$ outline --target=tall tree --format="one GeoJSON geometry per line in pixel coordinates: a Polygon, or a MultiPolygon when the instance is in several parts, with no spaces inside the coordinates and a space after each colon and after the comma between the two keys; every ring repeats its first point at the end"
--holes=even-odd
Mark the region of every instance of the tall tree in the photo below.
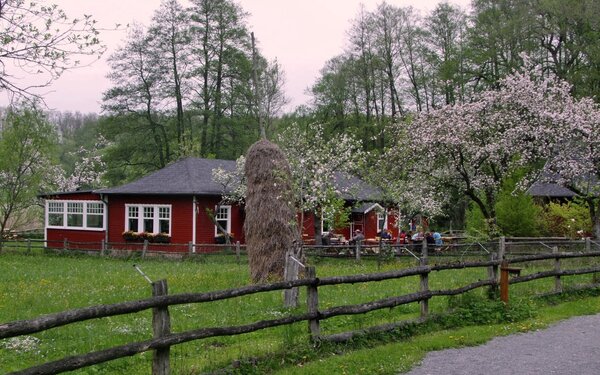
{"type": "Polygon", "coordinates": [[[532,12],[534,0],[517,1],[511,0],[476,0],[472,2],[473,10],[473,25],[469,29],[469,55],[473,69],[472,73],[475,86],[479,89],[498,86],[501,79],[523,65],[522,54],[533,55],[537,45],[537,37],[535,33],[535,16],[532,12]]]}
{"type": "MultiPolygon", "coordinates": [[[[116,121],[126,122],[126,126],[115,134],[103,133],[110,141],[119,134],[128,133],[128,137],[136,137],[151,145],[152,152],[148,154],[142,152],[135,159],[123,161],[144,164],[151,170],[165,167],[172,160],[174,156],[171,150],[169,131],[162,112],[165,100],[161,93],[161,80],[164,76],[161,64],[157,62],[158,56],[150,49],[149,38],[141,26],[135,24],[131,29],[125,46],[119,48],[109,59],[111,71],[108,76],[114,86],[104,93],[103,102],[103,108],[109,113],[117,116],[116,121]]],[[[117,142],[113,147],[121,147],[117,142]]]]}
{"type": "Polygon", "coordinates": [[[600,48],[597,41],[600,37],[600,25],[598,21],[600,14],[600,3],[592,0],[545,0],[536,3],[535,11],[538,15],[537,31],[542,50],[540,64],[545,68],[573,85],[572,89],[575,95],[580,97],[585,96],[600,98],[600,48]]]}
{"type": "Polygon", "coordinates": [[[157,56],[157,64],[161,64],[164,76],[160,79],[159,84],[162,88],[159,93],[166,98],[167,110],[171,110],[174,106],[176,130],[176,139],[179,153],[188,148],[185,144],[191,141],[184,139],[186,131],[184,109],[184,102],[187,98],[190,84],[183,80],[189,75],[191,67],[190,56],[191,52],[189,47],[190,41],[188,26],[189,17],[177,0],[164,0],[153,16],[148,32],[150,50],[157,56]]]}
{"type": "Polygon", "coordinates": [[[467,15],[459,8],[446,3],[440,3],[425,20],[424,27],[426,31],[427,53],[435,78],[432,84],[437,92],[431,96],[431,104],[434,108],[443,105],[453,104],[457,102],[461,103],[465,101],[467,79],[465,61],[467,15]],[[439,104],[435,98],[436,93],[442,98],[439,104]]]}
{"type": "Polygon", "coordinates": [[[247,15],[236,3],[228,0],[194,0],[190,9],[191,17],[191,31],[194,54],[198,56],[197,71],[200,83],[199,88],[196,92],[198,98],[192,99],[197,103],[202,117],[201,132],[201,151],[203,155],[215,154],[221,147],[223,143],[223,120],[228,109],[226,105],[229,101],[228,95],[237,95],[239,91],[237,86],[241,84],[246,86],[250,84],[250,69],[244,69],[244,65],[250,66],[247,56],[251,56],[248,34],[244,21],[247,15]]]}

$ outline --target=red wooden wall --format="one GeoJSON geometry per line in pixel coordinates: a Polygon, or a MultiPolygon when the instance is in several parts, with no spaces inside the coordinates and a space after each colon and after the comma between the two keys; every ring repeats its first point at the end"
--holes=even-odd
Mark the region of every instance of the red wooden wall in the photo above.
{"type": "MultiPolygon", "coordinates": [[[[54,248],[62,248],[66,238],[70,243],[68,248],[74,248],[95,250],[99,250],[101,246],[101,242],[105,237],[105,231],[103,230],[96,231],[72,229],[60,229],[46,228],[46,239],[48,242],[47,246],[54,248]]],[[[71,194],[58,194],[48,198],[59,200],[77,200],[100,201],[100,195],[89,192],[75,192],[71,194]]]]}

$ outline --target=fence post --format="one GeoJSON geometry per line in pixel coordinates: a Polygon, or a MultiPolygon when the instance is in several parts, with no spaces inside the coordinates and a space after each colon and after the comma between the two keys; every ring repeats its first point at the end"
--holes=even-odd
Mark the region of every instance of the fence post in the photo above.
{"type": "MultiPolygon", "coordinates": [[[[427,266],[428,262],[428,251],[426,239],[422,239],[422,252],[420,260],[420,266],[427,266]]],[[[428,273],[420,274],[420,292],[429,292],[428,279],[428,273]]],[[[428,305],[428,299],[420,300],[420,310],[421,318],[426,318],[429,312],[428,305]]]]}
{"type": "MultiPolygon", "coordinates": [[[[506,243],[505,238],[506,237],[502,236],[499,239],[499,244],[497,253],[495,259],[501,262],[504,261],[506,248],[506,243]]],[[[492,265],[494,279],[496,282],[496,284],[498,283],[499,269],[498,265],[494,265],[493,267],[492,265]]],[[[497,290],[497,285],[496,285],[495,289],[497,290]]]]}
{"type": "Polygon", "coordinates": [[[355,257],[356,261],[360,261],[361,259],[361,241],[359,240],[357,240],[355,246],[355,257]]]}
{"type": "Polygon", "coordinates": [[[585,240],[585,251],[587,252],[591,252],[591,239],[590,237],[586,237],[585,240]]]}
{"type": "Polygon", "coordinates": [[[193,254],[193,250],[194,246],[192,241],[189,241],[188,244],[188,255],[192,256],[191,255],[193,254]]]}
{"type": "MultiPolygon", "coordinates": [[[[586,237],[585,240],[585,252],[591,252],[591,246],[592,242],[590,237],[586,237]]],[[[600,280],[600,274],[596,272],[592,274],[592,282],[593,284],[597,284],[600,280]]]]}
{"type": "Polygon", "coordinates": [[[103,256],[105,255],[106,247],[106,243],[104,239],[102,239],[101,242],[101,248],[100,255],[103,256]]]}
{"type": "Polygon", "coordinates": [[[509,265],[507,260],[502,260],[500,270],[500,297],[503,302],[508,303],[509,295],[509,265]]]}
{"type": "MultiPolygon", "coordinates": [[[[162,307],[153,308],[153,317],[152,321],[153,327],[153,338],[159,338],[170,334],[170,317],[167,305],[162,307]]],[[[170,347],[158,349],[154,352],[152,367],[152,375],[166,375],[170,374],[170,347]]],[[[168,295],[168,291],[167,280],[160,280],[152,283],[152,293],[154,297],[168,295]]]]}
{"type": "MultiPolygon", "coordinates": [[[[498,286],[498,267],[497,265],[493,265],[489,267],[488,268],[488,277],[492,284],[489,289],[488,294],[490,299],[494,299],[497,298],[498,286]]],[[[497,253],[492,252],[490,255],[490,261],[494,262],[495,261],[497,260],[497,253]]]]}
{"type": "MultiPolygon", "coordinates": [[[[498,254],[498,258],[500,261],[504,260],[505,255],[506,251],[506,240],[505,236],[501,236],[500,239],[498,254]]],[[[496,274],[497,272],[497,266],[496,268],[496,274]]]]}
{"type": "MultiPolygon", "coordinates": [[[[319,303],[318,298],[318,280],[313,284],[307,286],[307,309],[309,314],[318,314],[318,307],[319,303]]],[[[309,319],[309,330],[312,342],[318,341],[320,336],[320,327],[319,318],[309,319]]],[[[306,277],[309,279],[316,279],[316,270],[314,266],[308,266],[306,269],[306,277]]]]}
{"type": "Polygon", "coordinates": [[[241,263],[240,256],[241,248],[240,241],[236,241],[236,256],[237,264],[239,265],[241,263]]]}
{"type": "Polygon", "coordinates": [[[63,251],[65,251],[65,253],[68,249],[68,240],[69,239],[65,238],[63,240],[63,251]]]}
{"type": "Polygon", "coordinates": [[[31,241],[28,237],[27,242],[27,253],[28,255],[31,254],[31,241]]]}
{"type": "Polygon", "coordinates": [[[145,239],[143,243],[142,256],[142,258],[145,258],[147,250],[148,250],[148,243],[149,243],[147,239],[145,239]]]}
{"type": "MultiPolygon", "coordinates": [[[[560,275],[556,275],[555,278],[555,292],[558,293],[562,292],[562,286],[561,279],[560,275]]],[[[556,257],[555,260],[555,270],[557,273],[561,271],[560,258],[556,257]]],[[[553,254],[557,255],[559,252],[558,246],[554,246],[552,250],[553,254]]]]}

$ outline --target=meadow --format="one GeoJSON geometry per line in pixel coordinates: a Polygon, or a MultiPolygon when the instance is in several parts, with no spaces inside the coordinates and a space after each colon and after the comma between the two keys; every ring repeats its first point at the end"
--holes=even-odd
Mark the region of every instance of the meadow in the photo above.
{"type": "MultiPolygon", "coordinates": [[[[173,374],[228,373],[352,373],[366,369],[373,373],[393,373],[410,368],[428,349],[472,344],[493,336],[543,326],[556,317],[551,313],[539,313],[550,307],[545,299],[535,300],[532,296],[552,290],[554,280],[545,279],[511,286],[511,309],[504,308],[496,301],[486,299],[487,290],[481,289],[459,298],[436,297],[430,301],[430,312],[435,318],[425,325],[342,344],[323,344],[316,348],[309,342],[306,322],[236,336],[211,338],[171,347],[171,366],[173,374]],[[391,354],[400,347],[409,345],[413,347],[399,356],[391,354]],[[432,340],[437,337],[437,341],[419,345],[419,340],[432,340]]],[[[234,256],[218,255],[184,261],[153,259],[52,255],[28,255],[2,252],[0,256],[0,323],[30,318],[75,308],[147,298],[151,296],[151,285],[133,268],[134,263],[153,280],[167,279],[170,294],[222,290],[250,284],[248,265],[243,261],[238,265],[234,256]]],[[[35,334],[0,341],[0,373],[15,371],[56,359],[152,338],[151,310],[139,313],[81,322],[35,334]]],[[[269,292],[228,300],[200,304],[171,306],[172,332],[178,332],[205,327],[233,326],[282,316],[290,312],[282,307],[282,292],[269,292]]],[[[404,279],[319,288],[320,308],[359,303],[415,292],[419,289],[419,277],[415,276],[404,279]]],[[[403,257],[380,262],[370,260],[308,258],[320,277],[373,273],[412,267],[417,263],[414,258],[403,257]]],[[[385,323],[418,318],[420,305],[414,303],[367,314],[337,317],[321,322],[322,333],[328,335],[385,323]]],[[[111,373],[148,374],[153,353],[149,352],[79,370],[76,374],[111,373]]],[[[431,290],[455,288],[487,277],[486,269],[467,269],[432,273],[429,282],[431,290]]],[[[600,311],[598,299],[594,293],[576,296],[585,302],[566,309],[562,316],[600,311]]],[[[565,288],[592,281],[590,275],[564,278],[565,288]]],[[[305,310],[305,290],[301,289],[299,312],[305,310]]],[[[432,258],[432,262],[457,260],[432,258]]],[[[574,264],[590,260],[569,260],[574,264]]],[[[535,272],[537,268],[531,266],[526,272],[535,272]]],[[[552,305],[565,301],[552,300],[552,305]]]]}

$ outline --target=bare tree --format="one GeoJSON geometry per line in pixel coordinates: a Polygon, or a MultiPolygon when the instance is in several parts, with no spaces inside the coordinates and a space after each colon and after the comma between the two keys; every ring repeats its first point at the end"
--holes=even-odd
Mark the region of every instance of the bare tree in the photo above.
{"type": "Polygon", "coordinates": [[[42,2],[19,0],[0,0],[0,88],[11,94],[13,98],[33,101],[42,99],[39,89],[46,87],[68,70],[84,64],[83,58],[88,58],[88,63],[100,57],[107,48],[100,43],[95,20],[87,14],[80,18],[70,19],[63,10],[56,5],[47,5],[42,2]],[[35,80],[28,84],[20,83],[20,72],[30,76],[35,76],[35,80]]]}

